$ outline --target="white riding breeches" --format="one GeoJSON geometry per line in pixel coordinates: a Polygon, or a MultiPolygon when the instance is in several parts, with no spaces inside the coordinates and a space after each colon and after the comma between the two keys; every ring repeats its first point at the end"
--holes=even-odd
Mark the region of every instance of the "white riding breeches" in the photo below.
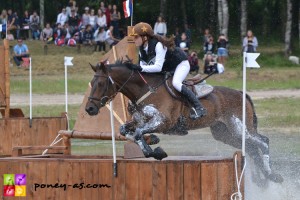
{"type": "Polygon", "coordinates": [[[182,86],[183,85],[182,83],[188,74],[190,70],[190,65],[188,61],[189,60],[184,60],[177,66],[174,74],[172,84],[177,91],[181,92],[182,86]]]}

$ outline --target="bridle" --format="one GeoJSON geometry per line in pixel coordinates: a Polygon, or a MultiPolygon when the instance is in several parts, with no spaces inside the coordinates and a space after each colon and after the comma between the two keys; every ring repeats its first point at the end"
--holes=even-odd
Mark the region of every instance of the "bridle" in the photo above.
{"type": "MultiPolygon", "coordinates": [[[[89,86],[93,89],[92,90],[89,97],[88,98],[89,101],[92,102],[99,110],[102,106],[103,108],[108,102],[112,101],[117,94],[118,93],[119,93],[133,76],[134,74],[134,70],[131,70],[131,73],[127,80],[126,80],[117,91],[114,86],[113,89],[115,90],[113,94],[110,96],[104,96],[101,98],[94,97],[92,96],[94,93],[96,89],[95,87],[89,86]],[[95,101],[100,103],[98,107],[98,103],[93,102],[95,101]]],[[[105,95],[108,91],[109,89],[109,84],[110,82],[113,86],[115,83],[110,75],[106,75],[94,74],[94,77],[102,77],[106,78],[107,82],[107,85],[105,90],[104,93],[105,95]]]]}

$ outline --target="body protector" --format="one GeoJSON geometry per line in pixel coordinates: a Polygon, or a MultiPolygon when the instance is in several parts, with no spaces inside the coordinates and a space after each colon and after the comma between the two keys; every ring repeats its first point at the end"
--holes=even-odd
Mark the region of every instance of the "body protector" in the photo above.
{"type": "MultiPolygon", "coordinates": [[[[164,64],[163,65],[162,71],[166,71],[173,72],[180,63],[185,60],[188,60],[187,55],[179,48],[175,48],[174,50],[168,49],[166,53],[165,60],[164,64]]],[[[153,38],[149,40],[148,45],[148,52],[147,54],[142,45],[140,48],[140,58],[139,56],[140,61],[141,61],[147,64],[147,65],[151,65],[155,63],[156,54],[155,49],[156,45],[158,42],[158,40],[154,38],[153,38]]]]}

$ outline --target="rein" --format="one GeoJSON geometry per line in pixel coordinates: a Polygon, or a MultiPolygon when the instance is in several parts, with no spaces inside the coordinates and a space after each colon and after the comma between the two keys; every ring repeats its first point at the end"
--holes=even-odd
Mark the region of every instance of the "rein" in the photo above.
{"type": "MultiPolygon", "coordinates": [[[[88,99],[90,101],[96,101],[100,102],[100,108],[104,106],[109,102],[113,100],[113,99],[117,94],[117,93],[121,91],[131,78],[133,77],[134,73],[133,73],[134,71],[132,70],[130,75],[129,77],[122,85],[118,90],[114,92],[114,94],[108,97],[109,96],[104,96],[100,99],[95,97],[89,96],[88,99]]],[[[110,75],[107,76],[96,74],[95,73],[94,77],[102,77],[107,78],[107,81],[112,83],[113,86],[115,84],[113,80],[110,75]]],[[[106,93],[108,90],[109,84],[108,84],[107,85],[106,89],[104,93],[106,93]]],[[[98,108],[99,108],[97,104],[95,104],[98,108]]],[[[91,93],[92,95],[92,92],[91,93]]]]}

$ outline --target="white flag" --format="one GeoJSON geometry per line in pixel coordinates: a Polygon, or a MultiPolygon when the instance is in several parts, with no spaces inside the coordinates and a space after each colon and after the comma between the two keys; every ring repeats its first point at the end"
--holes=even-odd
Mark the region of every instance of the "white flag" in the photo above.
{"type": "Polygon", "coordinates": [[[257,57],[261,54],[259,53],[244,53],[244,62],[246,62],[246,67],[256,68],[260,68],[260,66],[256,61],[257,57]]]}
{"type": "Polygon", "coordinates": [[[0,32],[2,32],[2,24],[0,24],[0,32]]]}
{"type": "Polygon", "coordinates": [[[72,59],[73,61],[73,57],[66,57],[65,55],[64,60],[64,65],[69,66],[73,66],[72,59]]]}

